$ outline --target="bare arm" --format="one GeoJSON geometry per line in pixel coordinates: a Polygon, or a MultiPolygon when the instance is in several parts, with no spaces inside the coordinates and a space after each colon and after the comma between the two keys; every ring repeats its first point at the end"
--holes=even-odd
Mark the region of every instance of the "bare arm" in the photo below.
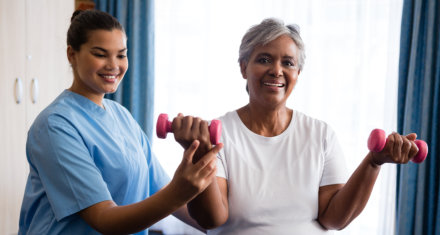
{"type": "Polygon", "coordinates": [[[414,142],[416,135],[412,134],[404,137],[396,133],[390,135],[383,151],[379,153],[370,152],[364,159],[349,179],[345,185],[331,185],[321,187],[319,191],[319,209],[318,222],[327,229],[343,229],[362,212],[368,201],[380,170],[382,164],[387,162],[392,163],[406,163],[415,156],[418,150],[414,142]]]}
{"type": "Polygon", "coordinates": [[[201,192],[211,183],[211,179],[216,171],[216,156],[221,146],[215,147],[199,161],[195,164],[192,163],[192,159],[195,152],[199,145],[199,141],[194,141],[192,145],[185,151],[183,159],[170,183],[155,194],[140,202],[123,206],[118,206],[112,201],[104,201],[91,206],[79,212],[79,214],[88,224],[101,233],[108,234],[119,234],[134,233],[142,230],[150,226],[179,209],[201,192]]]}
{"type": "Polygon", "coordinates": [[[212,229],[222,225],[227,221],[228,217],[228,205],[227,186],[227,182],[225,178],[219,177],[214,177],[212,183],[208,186],[206,190],[200,194],[188,204],[188,208],[191,215],[203,228],[208,229],[212,229]]]}
{"type": "MultiPolygon", "coordinates": [[[[225,223],[228,218],[228,216],[227,182],[225,178],[217,177],[214,174],[211,178],[211,184],[207,187],[205,191],[200,194],[190,202],[188,204],[188,209],[190,216],[197,221],[199,225],[206,229],[212,229],[225,223]]],[[[199,118],[195,118],[191,116],[184,116],[180,114],[175,118],[173,120],[173,130],[175,139],[186,149],[189,143],[195,139],[200,140],[201,147],[196,152],[194,157],[195,161],[205,154],[212,146],[210,142],[208,127],[208,123],[199,118]]]]}
{"type": "Polygon", "coordinates": [[[185,205],[173,213],[173,217],[174,216],[183,222],[197,229],[202,232],[206,233],[206,230],[201,227],[193,218],[189,215],[187,206],[185,205]]]}

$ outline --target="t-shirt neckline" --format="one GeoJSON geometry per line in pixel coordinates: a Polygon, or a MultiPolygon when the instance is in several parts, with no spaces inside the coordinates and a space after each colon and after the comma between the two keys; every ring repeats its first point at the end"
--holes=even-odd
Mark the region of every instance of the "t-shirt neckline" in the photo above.
{"type": "Polygon", "coordinates": [[[237,119],[237,120],[239,124],[239,128],[249,136],[250,136],[256,140],[264,141],[267,142],[267,141],[276,142],[283,139],[294,127],[293,127],[295,122],[297,118],[296,119],[297,112],[293,111],[292,117],[288,126],[282,133],[276,136],[270,137],[263,136],[256,133],[252,131],[243,123],[238,114],[237,110],[236,109],[233,113],[234,118],[237,119]]]}

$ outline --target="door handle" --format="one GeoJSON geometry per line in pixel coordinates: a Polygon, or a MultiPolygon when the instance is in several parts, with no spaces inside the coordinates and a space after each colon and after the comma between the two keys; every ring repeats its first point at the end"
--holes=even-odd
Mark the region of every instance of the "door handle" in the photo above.
{"type": "Polygon", "coordinates": [[[22,100],[23,94],[23,87],[21,78],[17,77],[19,78],[16,78],[15,83],[15,100],[17,104],[20,104],[22,100]]]}

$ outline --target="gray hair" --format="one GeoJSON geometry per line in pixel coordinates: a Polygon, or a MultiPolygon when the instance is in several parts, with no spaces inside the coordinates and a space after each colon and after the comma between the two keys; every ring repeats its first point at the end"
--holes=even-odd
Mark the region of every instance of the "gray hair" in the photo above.
{"type": "Polygon", "coordinates": [[[305,61],[305,48],[304,43],[300,35],[300,31],[299,26],[295,24],[285,25],[283,21],[275,18],[268,18],[263,20],[260,24],[252,26],[247,32],[244,36],[241,43],[239,51],[239,57],[238,61],[240,64],[249,62],[250,57],[255,47],[259,46],[263,46],[283,35],[289,36],[295,43],[299,50],[298,62],[298,69],[302,71],[305,61]]]}

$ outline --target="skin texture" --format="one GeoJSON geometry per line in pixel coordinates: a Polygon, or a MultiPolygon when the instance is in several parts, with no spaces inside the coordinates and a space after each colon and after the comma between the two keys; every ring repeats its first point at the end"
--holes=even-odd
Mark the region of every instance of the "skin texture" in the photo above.
{"type": "MultiPolygon", "coordinates": [[[[268,137],[277,136],[287,129],[294,111],[286,107],[286,102],[296,85],[300,71],[297,66],[298,48],[290,37],[283,35],[264,46],[257,46],[252,53],[249,60],[241,63],[240,67],[243,78],[247,80],[249,92],[249,104],[237,110],[240,118],[247,128],[257,134],[268,137]]],[[[346,184],[338,184],[319,187],[319,210],[317,220],[324,229],[340,230],[344,228],[361,213],[367,203],[380,170],[381,165],[385,163],[392,163],[405,164],[416,155],[418,150],[414,142],[416,135],[412,134],[405,136],[393,132],[389,137],[387,144],[381,152],[377,153],[369,152],[349,179],[346,184]]],[[[203,228],[210,229],[220,226],[227,221],[228,215],[227,180],[218,176],[207,189],[187,205],[191,215],[203,228]]],[[[207,144],[202,141],[202,145],[207,144]]]]}
{"type": "MultiPolygon", "coordinates": [[[[194,140],[187,144],[182,160],[175,173],[170,183],[155,194],[144,200],[130,205],[120,206],[113,201],[104,201],[91,206],[78,213],[88,224],[101,233],[106,234],[125,234],[138,232],[147,228],[170,214],[174,215],[183,221],[202,230],[193,219],[189,216],[186,204],[207,188],[216,172],[216,155],[222,147],[222,143],[208,150],[198,157],[197,163],[193,160],[194,154],[200,146],[199,140],[194,140]]],[[[102,100],[105,94],[115,92],[123,78],[128,67],[126,40],[126,35],[118,29],[110,30],[98,30],[90,31],[88,41],[81,46],[79,51],[75,51],[70,45],[67,49],[67,56],[73,70],[74,80],[69,90],[84,96],[103,108],[102,100]]],[[[191,128],[181,129],[181,127],[175,127],[177,132],[187,135],[191,128]]]]}
{"type": "Polygon", "coordinates": [[[90,33],[88,41],[82,45],[79,51],[75,51],[70,45],[67,49],[68,59],[72,66],[74,75],[74,80],[70,90],[74,92],[83,95],[102,107],[102,99],[106,93],[112,93],[116,91],[128,68],[128,60],[126,55],[127,51],[126,44],[126,35],[121,31],[116,29],[111,31],[103,30],[96,30],[90,33]]]}

